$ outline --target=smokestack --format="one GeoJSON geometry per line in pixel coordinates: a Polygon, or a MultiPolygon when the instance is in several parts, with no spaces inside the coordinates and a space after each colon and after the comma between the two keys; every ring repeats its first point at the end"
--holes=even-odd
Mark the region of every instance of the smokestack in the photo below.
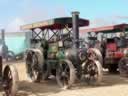
{"type": "Polygon", "coordinates": [[[2,38],[1,36],[2,39],[2,42],[5,43],[5,30],[3,28],[1,31],[2,35],[1,33],[2,38]]]}
{"type": "Polygon", "coordinates": [[[73,35],[75,43],[74,46],[75,48],[79,48],[79,12],[75,11],[76,12],[72,12],[72,22],[73,30],[73,34],[74,36],[73,35]]]}

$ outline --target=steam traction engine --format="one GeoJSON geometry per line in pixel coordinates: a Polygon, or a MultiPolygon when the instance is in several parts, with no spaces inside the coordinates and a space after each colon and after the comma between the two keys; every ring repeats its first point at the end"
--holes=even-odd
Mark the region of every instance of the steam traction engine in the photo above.
{"type": "Polygon", "coordinates": [[[3,29],[1,33],[0,37],[1,35],[0,44],[0,86],[4,91],[4,96],[15,96],[17,91],[18,85],[17,86],[18,82],[18,73],[14,65],[10,64],[3,64],[3,59],[7,59],[8,58],[7,53],[8,55],[8,49],[5,43],[5,33],[3,29]]]}
{"type": "Polygon", "coordinates": [[[26,25],[21,27],[21,29],[26,30],[31,30],[32,32],[32,36],[31,43],[33,47],[33,48],[28,49],[26,52],[26,64],[28,76],[30,77],[32,81],[37,82],[38,82],[43,79],[43,80],[47,80],[51,75],[55,75],[58,85],[62,88],[69,88],[75,81],[77,77],[79,79],[83,77],[88,83],[95,84],[100,82],[102,78],[102,69],[101,65],[99,61],[92,58],[87,54],[87,50],[84,48],[79,48],[79,27],[85,26],[89,25],[89,21],[84,19],[79,19],[79,13],[77,12],[73,12],[71,17],[67,17],[57,18],[41,22],[26,25]]]}
{"type": "MultiPolygon", "coordinates": [[[[103,58],[103,66],[104,68],[108,68],[109,70],[109,72],[116,72],[118,68],[120,73],[120,74],[124,76],[128,76],[128,64],[127,66],[128,62],[128,34],[127,35],[128,28],[128,24],[117,24],[119,25],[107,26],[97,28],[93,28],[82,30],[80,31],[91,33],[95,33],[95,35],[94,36],[90,36],[91,38],[95,38],[99,36],[98,34],[101,34],[101,41],[100,40],[99,45],[98,49],[101,51],[103,58]]],[[[94,46],[95,48],[97,43],[95,42],[94,46]]],[[[99,40],[97,39],[95,39],[95,41],[97,41],[99,40]]],[[[93,39],[92,41],[94,42],[94,41],[93,39]]],[[[99,56],[98,54],[97,57],[99,56]]]]}

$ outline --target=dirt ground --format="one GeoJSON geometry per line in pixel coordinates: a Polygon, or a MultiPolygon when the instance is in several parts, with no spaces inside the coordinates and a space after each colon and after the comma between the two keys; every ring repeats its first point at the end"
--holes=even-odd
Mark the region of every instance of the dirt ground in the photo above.
{"type": "MultiPolygon", "coordinates": [[[[17,96],[128,96],[128,78],[124,78],[119,76],[119,74],[115,74],[111,75],[105,72],[103,78],[103,80],[99,86],[90,86],[84,83],[78,83],[73,86],[70,90],[61,90],[56,83],[56,81],[55,80],[43,81],[42,82],[37,84],[38,83],[32,83],[27,80],[25,65],[25,63],[20,61],[21,62],[17,61],[19,62],[14,63],[17,69],[18,69],[19,79],[20,79],[19,84],[19,90],[17,94],[17,96]]],[[[2,90],[0,90],[0,96],[2,96],[2,90]]]]}

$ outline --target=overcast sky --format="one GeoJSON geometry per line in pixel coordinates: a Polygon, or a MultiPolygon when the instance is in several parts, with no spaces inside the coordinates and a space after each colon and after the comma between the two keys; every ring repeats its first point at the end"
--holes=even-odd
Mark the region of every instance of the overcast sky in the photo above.
{"type": "Polygon", "coordinates": [[[74,11],[79,11],[80,13],[80,17],[87,19],[88,19],[91,21],[90,26],[94,26],[93,27],[113,24],[122,23],[128,23],[128,0],[0,0],[0,13],[1,11],[0,20],[0,28],[6,28],[7,31],[17,31],[19,30],[19,26],[25,24],[34,22],[44,20],[51,18],[69,16],[71,16],[71,12],[74,11]]]}

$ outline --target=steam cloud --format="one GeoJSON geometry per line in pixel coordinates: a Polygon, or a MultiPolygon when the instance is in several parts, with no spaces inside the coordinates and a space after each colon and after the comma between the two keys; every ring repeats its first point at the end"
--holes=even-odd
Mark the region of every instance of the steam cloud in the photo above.
{"type": "Polygon", "coordinates": [[[41,7],[36,5],[30,0],[23,0],[22,5],[21,3],[22,7],[21,13],[23,14],[23,15],[16,17],[14,20],[10,21],[10,22],[6,27],[6,31],[11,32],[19,32],[21,31],[20,28],[21,25],[27,24],[40,21],[46,20],[52,18],[58,17],[62,17],[67,16],[65,8],[63,6],[59,6],[52,9],[51,7],[50,9],[44,6],[44,8],[41,7]]]}

